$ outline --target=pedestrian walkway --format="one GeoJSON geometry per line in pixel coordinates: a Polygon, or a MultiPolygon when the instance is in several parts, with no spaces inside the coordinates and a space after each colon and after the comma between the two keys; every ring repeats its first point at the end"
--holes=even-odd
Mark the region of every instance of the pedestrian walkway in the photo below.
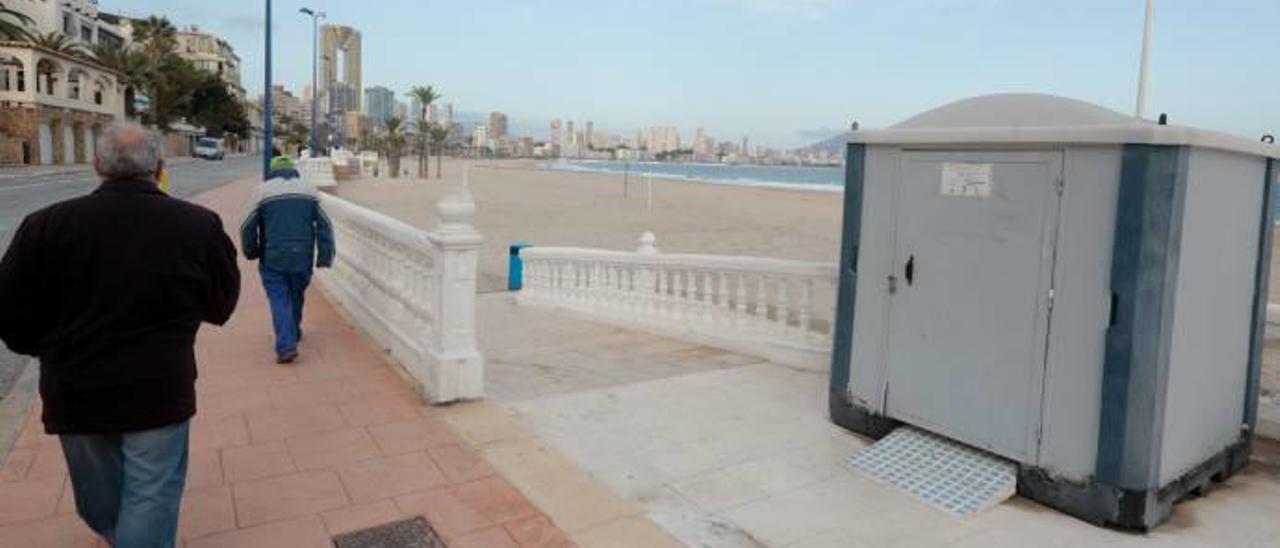
{"type": "MultiPolygon", "coordinates": [[[[198,414],[192,423],[190,468],[179,533],[186,547],[329,547],[333,535],[421,514],[454,547],[546,547],[570,545],[565,534],[480,456],[468,439],[443,420],[443,411],[423,405],[368,340],[350,326],[316,290],[309,296],[301,361],[289,367],[274,364],[267,304],[251,264],[241,263],[244,279],[241,303],[232,321],[224,328],[203,327],[199,340],[198,414]]],[[[12,453],[0,471],[0,547],[94,546],[98,541],[74,514],[74,503],[58,441],[42,433],[37,402],[12,453]]],[[[220,211],[229,230],[238,226],[240,211],[248,197],[249,183],[238,183],[202,196],[199,201],[220,211]]],[[[463,413],[484,407],[481,403],[456,408],[463,413]]]]}
{"type": "MultiPolygon", "coordinates": [[[[851,470],[845,462],[870,442],[830,423],[827,407],[827,375],[679,341],[600,325],[551,308],[517,306],[510,294],[486,294],[479,301],[480,348],[489,361],[487,384],[492,399],[502,403],[509,421],[528,431],[526,444],[562,454],[611,493],[642,509],[645,517],[688,546],[724,548],[848,548],[925,547],[972,548],[1029,546],[1273,548],[1280,537],[1280,469],[1259,461],[1204,495],[1178,505],[1169,523],[1146,535],[1102,529],[1020,497],[966,519],[959,519],[851,470]]],[[[535,459],[515,458],[508,446],[481,445],[481,451],[535,502],[541,502],[536,485],[526,477],[535,459]]],[[[1275,455],[1275,445],[1261,444],[1256,451],[1275,455]]]]}

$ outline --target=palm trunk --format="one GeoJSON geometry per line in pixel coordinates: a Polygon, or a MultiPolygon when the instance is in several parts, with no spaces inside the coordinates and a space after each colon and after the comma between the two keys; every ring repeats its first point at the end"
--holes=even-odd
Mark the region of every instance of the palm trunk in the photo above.
{"type": "Polygon", "coordinates": [[[418,162],[418,177],[422,179],[429,179],[429,165],[426,163],[430,153],[429,148],[429,140],[425,133],[427,127],[426,120],[426,113],[427,105],[423,104],[423,110],[419,125],[419,134],[423,136],[420,142],[418,162]]]}
{"type": "Polygon", "coordinates": [[[437,179],[442,179],[442,174],[441,176],[442,167],[443,143],[437,147],[436,151],[437,155],[437,174],[436,172],[437,179]]]}

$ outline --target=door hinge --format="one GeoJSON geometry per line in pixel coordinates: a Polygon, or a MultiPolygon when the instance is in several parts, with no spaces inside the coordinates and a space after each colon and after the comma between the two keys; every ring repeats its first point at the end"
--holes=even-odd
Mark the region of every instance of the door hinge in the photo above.
{"type": "Polygon", "coordinates": [[[1059,177],[1056,182],[1056,191],[1059,196],[1063,195],[1064,191],[1065,182],[1064,178],[1059,177]]]}
{"type": "Polygon", "coordinates": [[[1048,292],[1048,306],[1050,311],[1052,311],[1054,305],[1055,293],[1054,289],[1050,288],[1048,292]]]}

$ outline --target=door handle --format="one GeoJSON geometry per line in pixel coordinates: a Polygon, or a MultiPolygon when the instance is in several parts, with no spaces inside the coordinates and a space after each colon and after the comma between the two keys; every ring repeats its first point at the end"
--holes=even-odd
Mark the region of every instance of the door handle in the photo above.
{"type": "Polygon", "coordinates": [[[914,281],[915,267],[915,260],[914,255],[911,255],[908,260],[905,266],[905,277],[907,282],[909,286],[912,286],[914,281]]]}

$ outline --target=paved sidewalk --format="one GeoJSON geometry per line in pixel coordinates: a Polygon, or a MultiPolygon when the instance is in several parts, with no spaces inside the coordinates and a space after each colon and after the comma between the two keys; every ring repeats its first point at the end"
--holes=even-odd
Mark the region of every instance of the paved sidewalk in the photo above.
{"type": "MultiPolygon", "coordinates": [[[[373,346],[348,324],[316,290],[309,295],[301,362],[288,367],[274,364],[267,304],[252,266],[241,263],[244,280],[242,299],[234,319],[224,328],[202,328],[197,350],[201,370],[198,385],[199,413],[193,421],[190,468],[179,534],[186,547],[330,547],[332,535],[422,514],[456,548],[550,547],[571,545],[564,534],[442,418],[442,410],[422,405],[373,346]]],[[[76,516],[65,465],[56,438],[42,434],[37,403],[15,448],[0,472],[0,547],[94,546],[98,541],[76,516]]],[[[250,185],[243,182],[206,194],[199,201],[222,212],[227,228],[236,228],[250,185]]],[[[454,407],[453,413],[484,409],[484,403],[454,407]]]]}
{"type": "MultiPolygon", "coordinates": [[[[512,423],[521,425],[539,445],[558,452],[615,496],[643,509],[643,516],[686,545],[713,548],[902,548],[931,547],[968,548],[1051,546],[1064,548],[1125,547],[1267,548],[1280,546],[1280,469],[1259,461],[1203,496],[1178,505],[1170,522],[1146,536],[1096,527],[1020,497],[968,519],[957,519],[850,470],[844,462],[869,442],[830,423],[827,407],[827,376],[675,340],[603,326],[552,308],[517,306],[509,294],[489,294],[479,300],[480,348],[490,361],[488,384],[492,399],[503,403],[512,423]],[[522,382],[504,381],[518,371],[522,382]]],[[[541,502],[523,475],[528,462],[505,458],[499,447],[482,446],[482,451],[534,500],[541,502]],[[515,462],[508,474],[501,463],[515,462]]],[[[1275,446],[1259,445],[1259,452],[1275,451],[1275,446]]]]}

